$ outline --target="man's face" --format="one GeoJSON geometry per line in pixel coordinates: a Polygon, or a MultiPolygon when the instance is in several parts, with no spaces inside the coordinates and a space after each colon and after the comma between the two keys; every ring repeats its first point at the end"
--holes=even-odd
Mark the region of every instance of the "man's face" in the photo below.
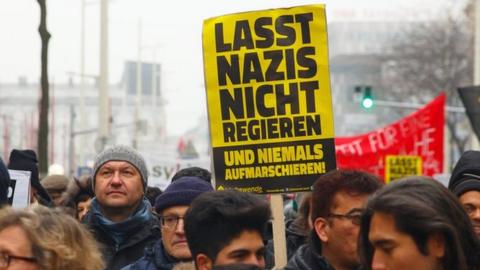
{"type": "Polygon", "coordinates": [[[316,233],[322,242],[322,255],[337,268],[353,268],[359,266],[359,259],[357,253],[357,241],[359,230],[358,222],[368,197],[368,194],[350,194],[344,191],[339,191],[334,195],[330,212],[330,216],[326,218],[317,218],[314,225],[316,233]]]}
{"type": "Polygon", "coordinates": [[[465,210],[471,219],[474,230],[477,236],[480,236],[480,192],[478,191],[467,191],[460,196],[459,199],[465,210]]]}
{"type": "MultiPolygon", "coordinates": [[[[10,256],[33,257],[31,245],[32,245],[26,233],[21,227],[16,225],[11,226],[7,227],[0,231],[0,252],[10,256]]],[[[18,269],[25,270],[36,270],[41,269],[37,263],[25,260],[12,258],[11,257],[9,267],[5,269],[14,270],[18,269]]]]}
{"type": "Polygon", "coordinates": [[[409,269],[438,270],[443,269],[441,259],[444,255],[444,246],[442,237],[430,237],[427,241],[427,247],[428,255],[425,255],[420,252],[413,239],[410,235],[401,232],[396,229],[394,217],[392,215],[380,213],[374,213],[372,218],[368,236],[369,240],[374,250],[372,261],[372,270],[400,270],[409,269]]]}
{"type": "Polygon", "coordinates": [[[105,208],[116,209],[124,209],[128,211],[133,211],[138,205],[142,198],[144,193],[143,188],[143,183],[140,174],[136,168],[128,162],[122,161],[109,161],[102,165],[95,177],[95,195],[100,205],[105,208]]]}
{"type": "Polygon", "coordinates": [[[77,214],[78,220],[82,220],[82,219],[87,213],[89,211],[91,202],[91,198],[88,198],[87,200],[81,201],[77,203],[77,214]]]}
{"type": "Polygon", "coordinates": [[[239,236],[235,238],[227,245],[222,249],[221,249],[217,255],[214,265],[244,264],[256,265],[263,269],[265,266],[265,250],[261,234],[259,232],[251,230],[244,230],[239,236]]]}
{"type": "Polygon", "coordinates": [[[167,253],[173,257],[180,260],[190,259],[191,255],[186,238],[184,228],[184,218],[185,214],[188,209],[188,206],[175,206],[164,209],[160,214],[162,219],[161,223],[162,223],[161,229],[162,237],[162,241],[164,246],[167,253]]]}

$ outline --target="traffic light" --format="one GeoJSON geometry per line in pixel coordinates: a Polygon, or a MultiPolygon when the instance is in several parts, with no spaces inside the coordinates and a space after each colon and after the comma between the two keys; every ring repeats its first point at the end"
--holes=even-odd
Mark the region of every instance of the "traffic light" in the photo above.
{"type": "Polygon", "coordinates": [[[361,102],[361,106],[366,109],[369,109],[373,107],[374,103],[374,101],[372,95],[372,90],[370,86],[365,86],[364,89],[363,97],[361,102]]]}
{"type": "Polygon", "coordinates": [[[354,88],[354,100],[355,102],[359,102],[362,108],[367,109],[371,109],[374,105],[374,98],[372,94],[372,87],[367,85],[366,86],[362,85],[356,85],[354,88]]]}

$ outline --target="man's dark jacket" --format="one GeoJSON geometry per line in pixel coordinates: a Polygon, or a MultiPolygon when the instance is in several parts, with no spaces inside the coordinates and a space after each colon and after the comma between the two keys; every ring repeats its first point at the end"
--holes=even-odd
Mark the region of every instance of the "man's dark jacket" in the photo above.
{"type": "Polygon", "coordinates": [[[82,221],[83,223],[87,224],[98,242],[99,242],[103,257],[107,265],[107,270],[117,270],[136,261],[143,256],[145,248],[154,244],[160,237],[159,220],[152,214],[151,218],[142,224],[138,224],[132,232],[125,239],[121,244],[117,246],[116,241],[105,232],[103,227],[100,224],[98,218],[89,211],[82,221]]]}
{"type": "Polygon", "coordinates": [[[148,247],[145,250],[145,255],[134,263],[122,269],[123,270],[171,270],[179,261],[166,253],[163,244],[161,240],[158,240],[154,246],[148,247]]]}
{"type": "Polygon", "coordinates": [[[315,250],[310,243],[301,246],[288,262],[284,270],[333,270],[333,267],[329,265],[325,258],[320,255],[315,250]]]}
{"type": "MultiPolygon", "coordinates": [[[[312,230],[308,238],[308,243],[307,243],[299,248],[288,262],[284,270],[334,270],[333,266],[326,260],[326,258],[320,255],[322,248],[321,242],[314,230],[312,230]]],[[[366,270],[361,265],[355,269],[358,270],[366,270]]]]}

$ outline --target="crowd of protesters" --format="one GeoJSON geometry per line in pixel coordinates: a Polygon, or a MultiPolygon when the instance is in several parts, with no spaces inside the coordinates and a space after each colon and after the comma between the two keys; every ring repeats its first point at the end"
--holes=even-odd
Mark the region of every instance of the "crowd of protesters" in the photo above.
{"type": "Polygon", "coordinates": [[[164,191],[148,185],[148,171],[146,162],[139,152],[128,146],[113,146],[97,155],[92,174],[72,179],[62,175],[50,175],[40,180],[35,152],[31,150],[13,150],[6,165],[0,158],[0,269],[53,270],[101,269],[152,270],[190,269],[207,270],[215,269],[356,270],[364,269],[385,270],[415,269],[430,270],[480,270],[480,151],[466,151],[454,167],[447,189],[432,178],[421,176],[406,177],[385,185],[378,177],[359,170],[339,169],[320,175],[314,184],[312,192],[297,195],[292,207],[287,207],[286,236],[288,265],[280,267],[275,265],[274,249],[271,230],[272,218],[267,196],[240,192],[234,190],[214,191],[210,171],[192,166],[178,171],[164,191]],[[30,206],[24,209],[10,208],[8,193],[10,182],[8,169],[30,171],[30,206]]]}

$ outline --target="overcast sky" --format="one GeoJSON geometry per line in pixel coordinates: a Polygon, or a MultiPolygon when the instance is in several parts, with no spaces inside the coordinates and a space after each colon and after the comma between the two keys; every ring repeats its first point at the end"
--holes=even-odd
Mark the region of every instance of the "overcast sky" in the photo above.
{"type": "MultiPolygon", "coordinates": [[[[146,47],[142,52],[142,58],[146,61],[156,60],[162,64],[162,92],[167,101],[168,129],[169,134],[180,134],[194,126],[199,116],[206,113],[205,91],[203,85],[203,73],[201,40],[202,24],[204,19],[224,14],[254,10],[318,3],[320,1],[280,0],[207,0],[197,1],[129,0],[111,0],[109,6],[110,48],[110,83],[119,82],[124,60],[135,60],[137,56],[138,21],[142,19],[142,46],[146,47]]],[[[39,7],[36,0],[0,0],[0,82],[16,82],[19,76],[26,76],[31,83],[40,76],[40,41],[37,30],[39,21],[39,7]]],[[[80,54],[80,0],[48,0],[48,28],[52,35],[49,57],[49,71],[51,80],[58,82],[66,82],[68,71],[79,72],[80,54]]],[[[439,0],[333,0],[321,2],[327,4],[327,20],[384,20],[417,19],[437,16],[444,2],[439,0]]],[[[86,13],[86,74],[98,74],[99,30],[99,0],[87,0],[86,13]]]]}

